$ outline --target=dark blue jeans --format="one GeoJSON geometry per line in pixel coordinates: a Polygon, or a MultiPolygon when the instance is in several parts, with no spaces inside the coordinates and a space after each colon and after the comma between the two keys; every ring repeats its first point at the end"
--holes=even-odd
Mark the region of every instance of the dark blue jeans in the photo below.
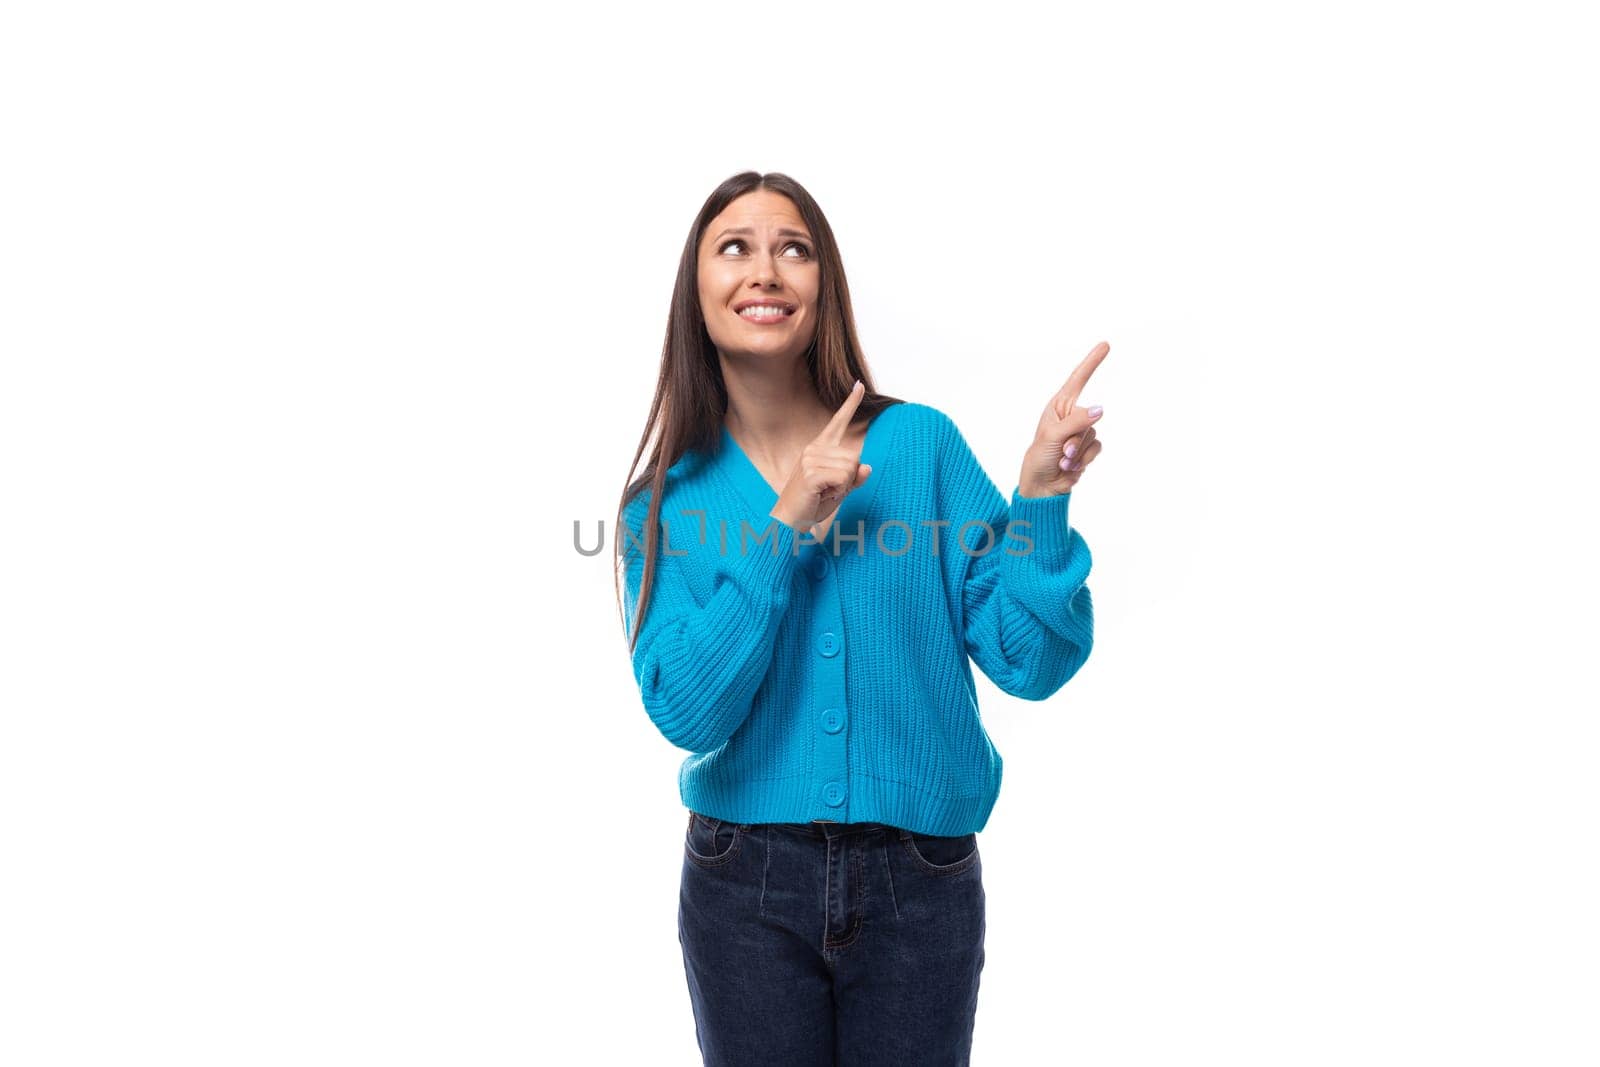
{"type": "Polygon", "coordinates": [[[976,834],[949,837],[918,834],[882,823],[728,823],[690,811],[680,892],[679,931],[699,1045],[705,1063],[714,1067],[797,1067],[913,1064],[926,1067],[968,1064],[984,950],[985,900],[976,834]]]}

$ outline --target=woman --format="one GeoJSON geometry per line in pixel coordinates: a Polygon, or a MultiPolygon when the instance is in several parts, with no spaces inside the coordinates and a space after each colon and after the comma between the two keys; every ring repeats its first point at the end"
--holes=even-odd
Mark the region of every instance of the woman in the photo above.
{"type": "Polygon", "coordinates": [[[656,392],[633,466],[658,431],[652,458],[624,491],[617,521],[627,596],[624,624],[645,710],[668,740],[687,751],[679,792],[688,809],[678,929],[700,1047],[706,1064],[967,1063],[984,952],[984,894],[976,839],[998,795],[1002,762],[979,721],[969,657],[1004,691],[1042,701],[1075,675],[1093,645],[1088,548],[1066,520],[1071,490],[1102,448],[1093,425],[1101,409],[1076,407],[1078,393],[1109,348],[1099,344],[1044,407],[1009,507],[950,419],[937,409],[877,393],[858,345],[842,262],[827,220],[811,196],[787,175],[745,172],[723,182],[701,208],[681,257],[656,392]]]}

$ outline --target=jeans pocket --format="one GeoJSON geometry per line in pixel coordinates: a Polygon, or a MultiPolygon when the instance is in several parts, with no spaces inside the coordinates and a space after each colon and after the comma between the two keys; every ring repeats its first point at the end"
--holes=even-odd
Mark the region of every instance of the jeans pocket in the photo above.
{"type": "Polygon", "coordinates": [[[901,830],[900,839],[905,850],[918,868],[926,873],[936,875],[948,875],[960,873],[973,867],[979,859],[976,833],[952,836],[933,835],[901,830]]]}
{"type": "Polygon", "coordinates": [[[712,867],[727,863],[737,854],[748,831],[748,826],[703,816],[691,809],[685,836],[685,853],[688,860],[702,867],[712,867]]]}

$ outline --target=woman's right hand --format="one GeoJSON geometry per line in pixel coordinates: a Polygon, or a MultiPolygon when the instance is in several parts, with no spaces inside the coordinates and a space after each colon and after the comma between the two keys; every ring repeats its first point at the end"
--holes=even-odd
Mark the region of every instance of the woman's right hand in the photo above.
{"type": "Polygon", "coordinates": [[[871,472],[871,465],[859,463],[860,449],[848,447],[844,442],[848,428],[865,392],[863,384],[858,380],[843,404],[823,430],[802,452],[770,514],[802,533],[810,531],[816,536],[814,528],[831,518],[845,495],[862,484],[871,472]]]}

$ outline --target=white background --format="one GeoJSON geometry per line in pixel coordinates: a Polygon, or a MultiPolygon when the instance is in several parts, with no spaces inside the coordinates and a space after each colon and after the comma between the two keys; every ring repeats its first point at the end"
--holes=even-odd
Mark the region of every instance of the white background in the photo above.
{"type": "Polygon", "coordinates": [[[717,182],[742,169],[788,172],[816,195],[841,242],[867,356],[881,390],[947,410],[1008,495],[1038,410],[1097,340],[1113,348],[1081,402],[1104,404],[1103,452],[1076,491],[1072,519],[1095,553],[1096,651],[1078,678],[1041,705],[979,690],[1007,778],[982,845],[990,921],[973,1062],[1085,1065],[1594,1064],[1600,1056],[1596,758],[1591,403],[1597,345],[1596,72],[1577,5],[1120,3],[1082,8],[680,4],[543,13],[515,4],[12,4],[0,18],[0,539],[0,1059],[10,1065],[699,1063],[675,925],[683,823],[674,750],[645,717],[625,654],[607,559],[574,551],[614,514],[654,384],[674,270],[695,211],[717,182]]]}

